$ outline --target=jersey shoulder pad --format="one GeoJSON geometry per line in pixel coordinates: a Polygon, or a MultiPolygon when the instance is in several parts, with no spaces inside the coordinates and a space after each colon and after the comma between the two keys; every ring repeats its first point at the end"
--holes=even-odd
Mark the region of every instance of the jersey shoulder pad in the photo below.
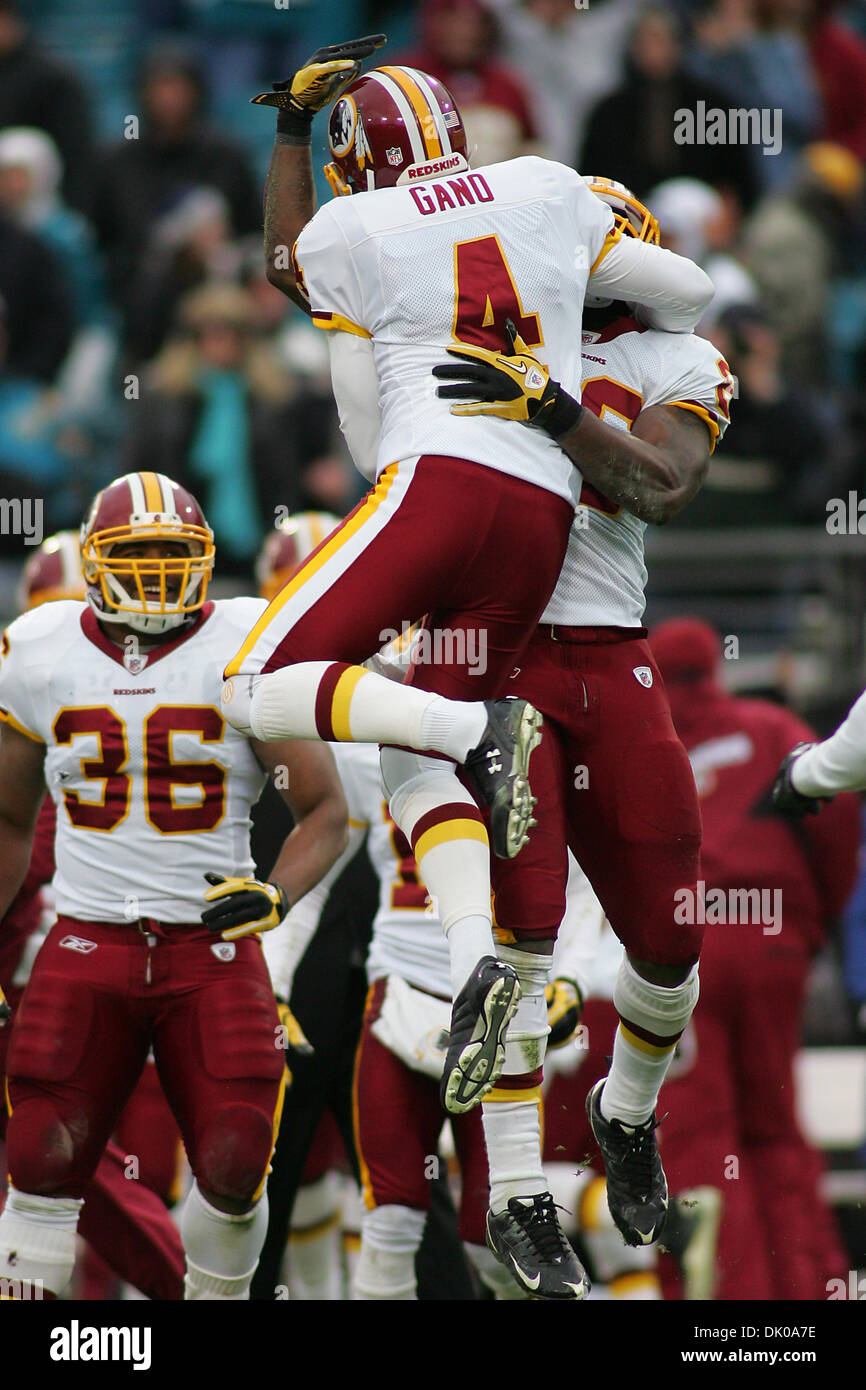
{"type": "Polygon", "coordinates": [[[77,600],[57,600],[44,603],[16,618],[6,629],[9,642],[26,643],[32,648],[33,644],[54,641],[59,634],[71,635],[80,631],[80,619],[87,606],[84,602],[77,600]]]}

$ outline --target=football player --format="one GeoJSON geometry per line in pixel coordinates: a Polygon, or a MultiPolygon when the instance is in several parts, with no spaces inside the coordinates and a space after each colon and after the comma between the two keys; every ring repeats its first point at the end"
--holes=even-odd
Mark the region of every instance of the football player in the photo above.
{"type": "MultiPolygon", "coordinates": [[[[604,1158],[610,1210],[627,1244],[650,1244],[659,1234],[667,1212],[667,1188],[655,1137],[655,1104],[676,1045],[698,998],[697,964],[703,928],[674,920],[678,890],[696,892],[701,821],[689,761],[673,727],[667,698],[642,627],[646,576],[643,541],[646,525],[674,516],[700,488],[715,442],[726,430],[734,382],[713,344],[689,334],[669,334],[647,329],[635,316],[633,306],[591,287],[583,341],[583,401],[595,415],[610,419],[636,447],[636,463],[625,471],[608,452],[579,445],[588,412],[557,440],[563,456],[576,462],[584,476],[561,577],[509,684],[543,711],[547,734],[535,761],[539,825],[519,862],[496,862],[494,880],[498,931],[531,947],[521,979],[525,999],[536,998],[535,1026],[523,1026],[524,1041],[507,1042],[502,1089],[525,1090],[521,1124],[527,1140],[524,1174],[518,1185],[500,1134],[502,1112],[493,1105],[483,1116],[493,1179],[489,1239],[502,1254],[519,1245],[526,1199],[547,1189],[536,1142],[534,1098],[544,1052],[541,1003],[552,940],[561,921],[566,879],[566,844],[572,849],[626,950],[613,997],[619,1017],[610,1074],[596,1083],[588,1099],[592,1126],[604,1158]],[[500,1152],[507,1182],[497,1182],[500,1152]]],[[[543,402],[559,407],[564,389],[511,325],[500,353],[480,346],[455,349],[457,361],[434,369],[455,412],[522,422],[546,433],[543,402]]],[[[613,212],[624,243],[656,243],[659,230],[649,211],[621,184],[587,179],[589,191],[613,212]]]]}
{"type": "Polygon", "coordinates": [[[194,497],[162,474],[144,471],[119,478],[95,497],[80,537],[88,601],[46,604],[13,622],[0,643],[0,914],[12,900],[27,867],[34,824],[46,784],[58,811],[55,888],[58,918],[38,956],[20,1005],[8,1057],[10,1193],[0,1220],[0,1271],[59,1295],[69,1279],[81,1201],[113,1127],[141,1073],[150,1045],[195,1177],[181,1217],[186,1299],[246,1299],[267,1222],[265,1182],[285,1076],[283,1032],[256,932],[270,930],[328,869],[345,842],[345,805],[329,750],[314,745],[254,742],[227,726],[218,706],[224,655],[265,605],[258,599],[206,600],[214,556],[213,535],[194,497]],[[268,770],[297,820],[267,884],[250,878],[249,813],[265,782],[268,770]]]}
{"type": "MultiPolygon", "coordinates": [[[[690,331],[712,296],[712,284],[699,268],[653,245],[622,237],[611,213],[569,168],[530,157],[470,172],[461,116],[445,86],[411,67],[385,66],[359,78],[361,64],[385,39],[375,37],[318,51],[293,77],[255,100],[278,107],[277,135],[264,198],[267,276],[330,334],[334,386],[345,434],[362,428],[371,401],[382,405],[381,435],[364,466],[375,488],[274,599],[226,668],[225,707],[229,721],[259,738],[297,737],[381,743],[391,812],[419,860],[425,882],[437,901],[451,952],[453,1015],[442,1085],[445,1107],[462,1114],[490,1090],[503,1064],[502,1034],[520,995],[514,963],[497,959],[491,930],[487,831],[478,804],[489,806],[493,849],[504,857],[517,855],[531,826],[528,758],[539,739],[539,715],[525,700],[497,700],[556,583],[581,482],[555,441],[583,412],[572,397],[561,412],[541,402],[551,439],[538,430],[515,436],[500,420],[457,420],[437,397],[428,373],[449,342],[498,348],[509,316],[572,391],[580,389],[581,361],[576,332],[587,287],[640,301],[647,325],[675,331],[690,331]],[[426,615],[430,631],[456,636],[450,661],[415,664],[404,685],[391,684],[359,665],[393,631],[426,615]],[[310,136],[313,114],[337,96],[329,117],[330,183],[338,196],[314,215],[310,136]],[[483,642],[483,664],[468,657],[483,642]],[[461,763],[472,793],[456,774],[461,763]]],[[[641,457],[635,441],[590,416],[582,437],[626,468],[641,457]]]]}
{"type": "MultiPolygon", "coordinates": [[[[182,1299],[184,1262],[180,1236],[161,1199],[146,1181],[129,1182],[126,1155],[142,1153],[139,1148],[121,1147],[113,1141],[108,1144],[87,1190],[78,1232],[108,1262],[115,1273],[153,1300],[177,1300],[182,1299]]],[[[39,811],[27,876],[4,918],[0,932],[0,982],[14,1014],[37,953],[55,917],[49,885],[54,872],[55,805],[47,794],[39,811]]],[[[78,532],[66,531],[47,538],[26,564],[19,590],[19,607],[22,613],[56,600],[82,600],[86,597],[78,532]]],[[[0,1029],[0,1089],[5,1085],[6,1057],[13,1027],[10,1021],[0,1029]]],[[[0,1110],[0,1138],[6,1134],[6,1106],[0,1110]]]]}

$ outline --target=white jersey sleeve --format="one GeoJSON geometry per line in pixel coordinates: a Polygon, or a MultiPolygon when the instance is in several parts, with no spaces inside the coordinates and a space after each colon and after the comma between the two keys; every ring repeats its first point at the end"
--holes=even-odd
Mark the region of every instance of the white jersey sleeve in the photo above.
{"type": "Polygon", "coordinates": [[[308,300],[314,325],[324,329],[341,330],[350,334],[367,338],[372,336],[364,321],[369,317],[369,306],[364,305],[357,261],[351,253],[349,239],[353,225],[352,216],[335,215],[343,200],[336,200],[319,209],[298,238],[292,253],[298,287],[308,300]]]}
{"type": "Polygon", "coordinates": [[[638,317],[650,328],[673,333],[690,333],[697,325],[714,296],[714,285],[703,270],[690,260],[670,251],[624,235],[598,263],[591,274],[590,281],[594,294],[642,306],[638,317]]]}
{"type": "Polygon", "coordinates": [[[650,345],[656,355],[657,371],[654,383],[647,381],[642,409],[661,404],[675,405],[695,413],[705,422],[709,431],[712,450],[723,437],[730,422],[730,409],[736,383],[722,354],[709,340],[693,335],[654,334],[650,345]]]}
{"type": "Polygon", "coordinates": [[[50,740],[50,705],[46,685],[53,664],[61,665],[70,639],[74,641],[81,609],[80,602],[58,601],[42,605],[16,619],[4,633],[0,642],[0,719],[16,730],[39,742],[46,743],[50,740]]]}
{"type": "Polygon", "coordinates": [[[829,738],[812,746],[797,757],[791,768],[791,780],[796,790],[809,797],[828,797],[843,791],[861,791],[866,789],[866,691],[855,703],[844,721],[829,738]]]}
{"type": "Polygon", "coordinates": [[[328,337],[332,387],[338,411],[340,427],[356,467],[367,481],[375,483],[381,440],[381,415],[378,396],[378,379],[371,341],[347,332],[331,332],[328,337]]]}

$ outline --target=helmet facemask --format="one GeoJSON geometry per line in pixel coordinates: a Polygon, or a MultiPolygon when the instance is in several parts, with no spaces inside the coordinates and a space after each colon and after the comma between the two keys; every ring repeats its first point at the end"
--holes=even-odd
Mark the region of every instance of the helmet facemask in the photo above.
{"type": "Polygon", "coordinates": [[[214,559],[214,544],[211,530],[160,513],[159,520],[144,515],[129,523],[86,534],[82,544],[82,563],[89,588],[88,599],[101,622],[123,624],[144,635],[158,636],[179,627],[204,604],[214,559]],[[158,544],[165,548],[162,555],[117,554],[118,547],[145,547],[158,544]],[[164,553],[176,548],[179,553],[164,553]]]}

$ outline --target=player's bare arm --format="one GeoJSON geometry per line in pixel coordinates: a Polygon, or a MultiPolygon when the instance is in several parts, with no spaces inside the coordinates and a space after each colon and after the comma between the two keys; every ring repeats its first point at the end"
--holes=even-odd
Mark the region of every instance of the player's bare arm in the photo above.
{"type": "Polygon", "coordinates": [[[0,726],[0,918],[5,915],[26,876],[36,821],[46,791],[43,774],[45,746],[5,723],[0,726]]]}
{"type": "Polygon", "coordinates": [[[708,428],[698,415],[676,406],[654,406],[640,413],[630,432],[612,428],[579,403],[551,379],[546,367],[531,353],[509,319],[507,328],[508,345],[503,354],[474,346],[448,351],[466,365],[442,365],[434,368],[434,376],[451,384],[438,387],[439,396],[464,403],[452,406],[452,413],[463,415],[488,414],[529,424],[548,432],[593,486],[641,520],[657,524],[670,520],[697,493],[707,473],[712,442],[708,428]]]}
{"type": "Polygon", "coordinates": [[[610,499],[644,522],[662,525],[676,515],[696,495],[706,478],[711,452],[711,435],[704,421],[693,412],[674,405],[657,405],[640,412],[629,433],[607,426],[588,410],[584,411],[576,427],[558,442],[590,483],[610,499]]]}
{"type": "Polygon", "coordinates": [[[255,878],[231,877],[210,870],[204,877],[211,886],[203,895],[210,906],[201,913],[204,925],[227,941],[274,929],[286,917],[292,906],[317,885],[346,847],[348,836],[348,813],[332,754],[325,745],[294,741],[265,743],[250,739],[250,744],[260,764],[271,774],[274,784],[292,812],[295,824],[266,883],[255,878]]]}
{"type": "Polygon", "coordinates": [[[271,775],[277,788],[295,820],[295,827],[285,841],[270,876],[270,880],[283,887],[292,906],[317,884],[344,850],[348,842],[348,814],[342,787],[332,753],[326,745],[303,741],[259,742],[251,740],[256,756],[271,775]]]}
{"type": "Polygon", "coordinates": [[[307,312],[309,305],[297,279],[291,253],[298,236],[315,212],[315,196],[311,156],[311,128],[314,114],[336,99],[340,92],[359,75],[363,61],[386,42],[385,35],[379,34],[341,44],[326,46],[317,50],[290,79],[273,84],[273,92],[256,95],[252,103],[276,107],[278,112],[276,137],[265,185],[264,220],[266,271],[268,280],[307,312]]]}

